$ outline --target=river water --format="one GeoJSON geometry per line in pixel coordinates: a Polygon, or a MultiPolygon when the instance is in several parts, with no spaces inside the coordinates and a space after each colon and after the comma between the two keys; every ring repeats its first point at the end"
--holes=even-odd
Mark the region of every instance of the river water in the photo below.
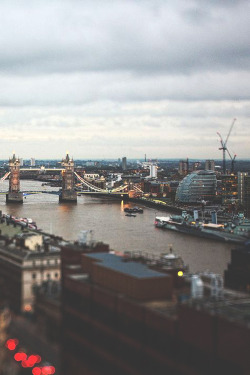
{"type": "MultiPolygon", "coordinates": [[[[174,252],[181,256],[186,264],[188,264],[191,272],[199,272],[208,270],[215,273],[223,274],[231,258],[230,249],[235,246],[210,240],[198,238],[187,235],[166,230],[162,230],[154,227],[154,221],[155,215],[165,216],[167,212],[160,212],[155,209],[141,206],[144,210],[144,214],[139,214],[135,217],[127,217],[123,211],[124,207],[132,207],[136,204],[123,202],[108,198],[98,198],[87,196],[78,197],[77,204],[58,203],[58,195],[41,194],[27,195],[23,204],[5,204],[5,194],[0,195],[1,211],[18,217],[29,217],[36,221],[38,227],[49,233],[53,233],[69,240],[76,240],[81,230],[93,230],[94,240],[108,243],[111,249],[119,251],[140,251],[157,254],[168,251],[169,245],[173,246],[174,252]]],[[[21,191],[55,191],[59,188],[43,186],[41,182],[26,180],[21,180],[21,191]]],[[[8,181],[3,181],[0,186],[0,191],[5,193],[8,189],[8,181]]]]}

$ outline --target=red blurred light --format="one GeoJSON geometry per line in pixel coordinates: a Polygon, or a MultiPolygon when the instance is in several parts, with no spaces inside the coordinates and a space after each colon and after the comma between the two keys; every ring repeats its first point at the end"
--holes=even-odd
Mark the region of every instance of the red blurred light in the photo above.
{"type": "Polygon", "coordinates": [[[48,366],[44,366],[42,369],[42,375],[49,375],[49,371],[48,366]]]}
{"type": "Polygon", "coordinates": [[[26,368],[29,367],[27,361],[28,360],[23,360],[21,363],[22,367],[26,368]]]}
{"type": "Polygon", "coordinates": [[[40,363],[41,361],[41,356],[37,355],[36,356],[36,363],[40,363]]]}
{"type": "Polygon", "coordinates": [[[15,350],[17,345],[18,345],[18,342],[20,342],[16,339],[9,339],[5,344],[6,347],[10,350],[15,350]]]}
{"type": "Polygon", "coordinates": [[[27,358],[27,354],[23,352],[17,352],[14,357],[15,360],[18,361],[25,361],[27,358]]]}
{"type": "Polygon", "coordinates": [[[55,372],[55,367],[53,366],[44,366],[42,369],[42,375],[53,375],[55,372]]]}
{"type": "Polygon", "coordinates": [[[37,356],[35,355],[30,355],[27,360],[29,363],[31,368],[32,367],[37,363],[37,356]]]}
{"type": "Polygon", "coordinates": [[[41,375],[42,373],[42,371],[40,367],[34,367],[32,370],[32,374],[35,375],[41,375]]]}

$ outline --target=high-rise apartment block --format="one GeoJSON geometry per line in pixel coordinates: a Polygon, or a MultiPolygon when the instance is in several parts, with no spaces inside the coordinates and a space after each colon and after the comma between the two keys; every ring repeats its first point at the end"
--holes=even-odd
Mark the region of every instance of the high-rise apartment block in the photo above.
{"type": "Polygon", "coordinates": [[[36,163],[35,158],[31,158],[30,162],[30,166],[33,167],[35,167],[36,163]]]}

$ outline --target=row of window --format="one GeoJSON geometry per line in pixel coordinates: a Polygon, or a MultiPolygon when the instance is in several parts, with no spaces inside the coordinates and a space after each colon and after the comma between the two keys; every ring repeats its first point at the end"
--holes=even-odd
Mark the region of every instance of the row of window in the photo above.
{"type": "MultiPolygon", "coordinates": [[[[46,276],[47,279],[50,279],[52,275],[53,274],[47,273],[46,276]]],[[[37,275],[37,273],[33,273],[32,275],[32,279],[36,279],[37,275]]],[[[59,276],[60,275],[56,272],[55,274],[54,272],[54,278],[56,278],[56,280],[59,276]]]]}
{"type": "Polygon", "coordinates": [[[57,259],[48,259],[47,261],[45,260],[39,260],[35,261],[35,259],[32,263],[33,266],[44,265],[55,265],[60,264],[60,261],[57,259]]]}

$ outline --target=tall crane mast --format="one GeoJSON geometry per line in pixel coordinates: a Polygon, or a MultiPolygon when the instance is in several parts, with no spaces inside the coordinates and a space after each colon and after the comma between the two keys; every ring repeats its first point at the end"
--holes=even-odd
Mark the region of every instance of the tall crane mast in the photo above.
{"type": "Polygon", "coordinates": [[[234,173],[234,169],[235,159],[237,155],[235,153],[233,157],[232,156],[228,149],[227,148],[227,152],[231,160],[231,173],[234,173]]]}
{"type": "MultiPolygon", "coordinates": [[[[225,175],[226,171],[226,151],[229,152],[227,148],[227,143],[233,127],[236,120],[236,118],[234,118],[231,125],[225,141],[223,139],[220,133],[218,131],[217,134],[218,134],[220,138],[221,145],[222,146],[218,149],[223,151],[223,172],[225,175]]],[[[232,161],[232,158],[231,159],[232,161]]]]}

